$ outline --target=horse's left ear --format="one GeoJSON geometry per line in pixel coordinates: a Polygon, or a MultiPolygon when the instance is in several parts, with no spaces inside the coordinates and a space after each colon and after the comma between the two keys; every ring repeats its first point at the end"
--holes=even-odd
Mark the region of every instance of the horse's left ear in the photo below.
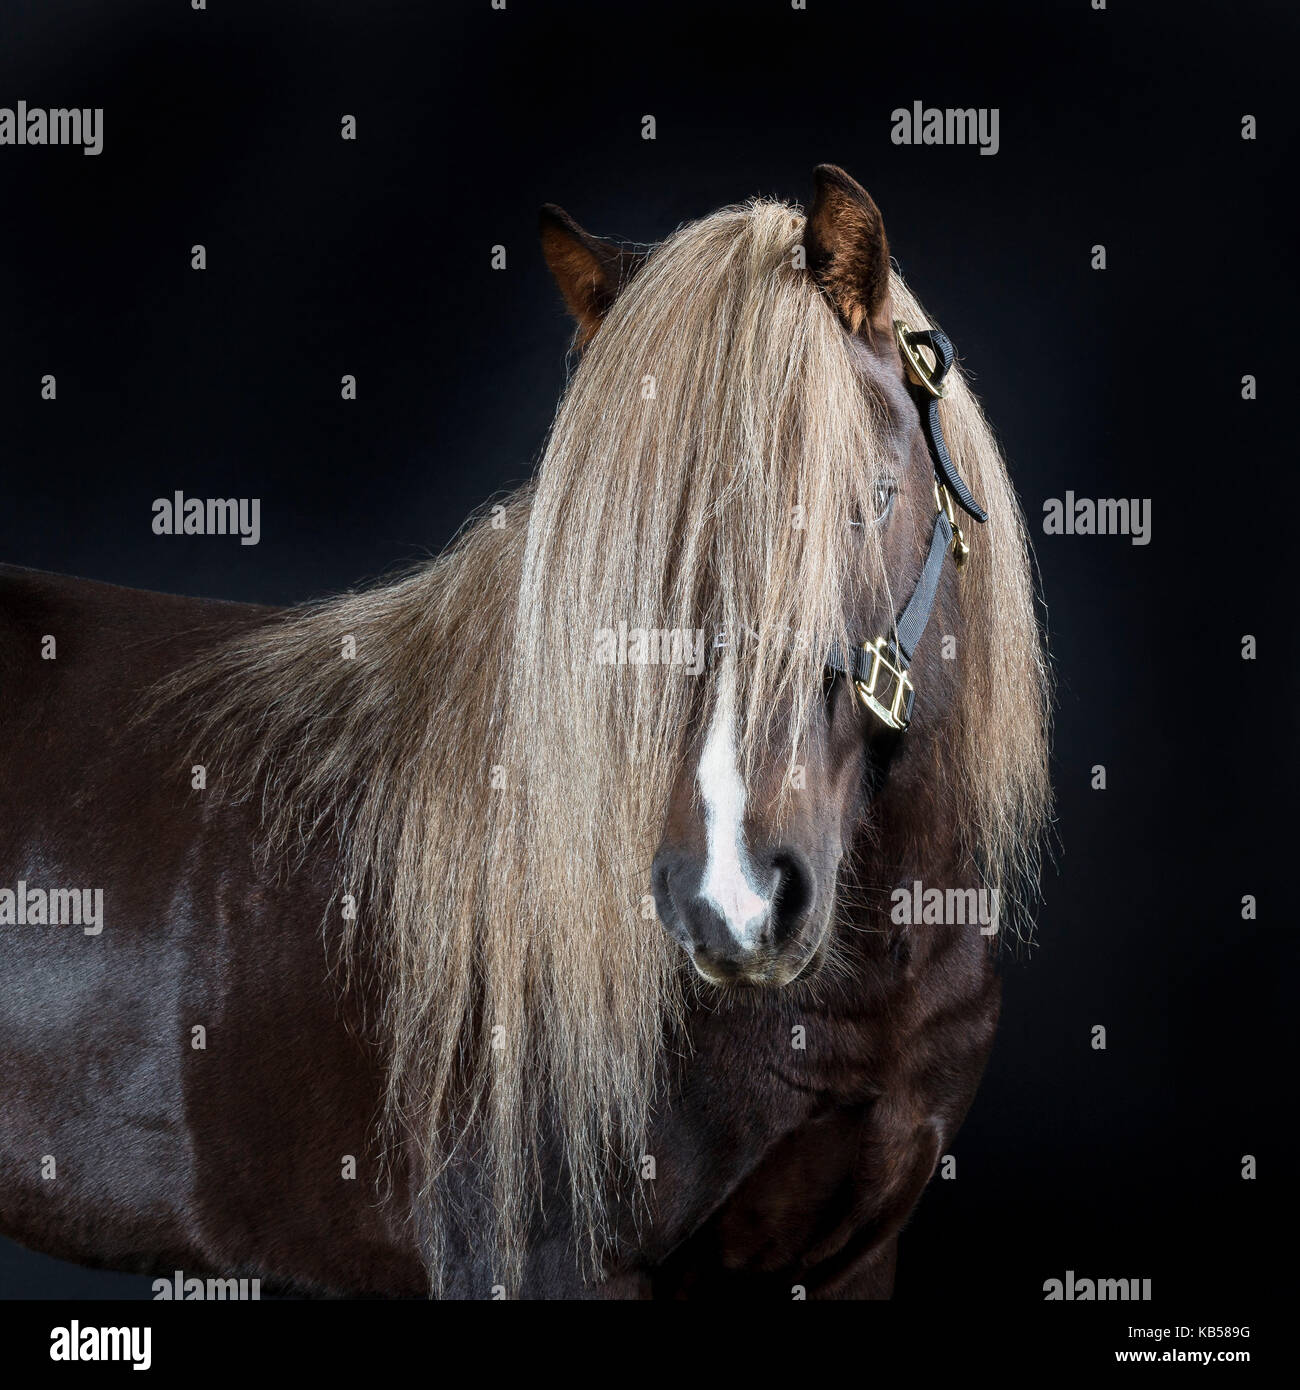
{"type": "Polygon", "coordinates": [[[866,191],[840,167],[823,163],[814,170],[815,195],[806,219],[804,242],[808,270],[832,301],[846,326],[854,333],[890,332],[889,252],[880,211],[866,191]]]}
{"type": "Polygon", "coordinates": [[[643,254],[629,251],[589,234],[562,209],[548,203],[541,208],[539,219],[543,253],[551,272],[578,327],[578,345],[583,346],[591,338],[622,286],[644,258],[643,254]]]}

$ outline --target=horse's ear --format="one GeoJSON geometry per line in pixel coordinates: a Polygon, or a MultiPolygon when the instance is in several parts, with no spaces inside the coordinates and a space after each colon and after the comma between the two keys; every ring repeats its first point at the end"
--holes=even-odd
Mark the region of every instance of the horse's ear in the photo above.
{"type": "Polygon", "coordinates": [[[578,327],[577,345],[582,346],[591,338],[622,286],[644,258],[644,254],[629,251],[590,235],[559,206],[549,204],[542,206],[539,219],[543,253],[549,268],[578,327]]]}
{"type": "Polygon", "coordinates": [[[814,169],[815,196],[806,220],[804,239],[807,268],[832,301],[849,331],[869,335],[876,330],[890,331],[889,252],[880,212],[872,199],[858,183],[838,166],[823,163],[814,169]]]}

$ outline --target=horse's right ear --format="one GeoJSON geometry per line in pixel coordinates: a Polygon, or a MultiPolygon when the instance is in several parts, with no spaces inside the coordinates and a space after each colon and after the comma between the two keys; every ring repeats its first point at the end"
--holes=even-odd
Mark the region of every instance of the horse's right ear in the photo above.
{"type": "Polygon", "coordinates": [[[548,203],[542,207],[539,218],[543,254],[578,329],[577,344],[582,347],[592,337],[622,285],[644,257],[593,236],[584,230],[562,208],[548,203]]]}
{"type": "Polygon", "coordinates": [[[889,254],[880,211],[865,190],[840,167],[824,163],[814,170],[815,194],[805,225],[804,244],[808,270],[828,296],[847,327],[854,333],[890,332],[889,254]]]}

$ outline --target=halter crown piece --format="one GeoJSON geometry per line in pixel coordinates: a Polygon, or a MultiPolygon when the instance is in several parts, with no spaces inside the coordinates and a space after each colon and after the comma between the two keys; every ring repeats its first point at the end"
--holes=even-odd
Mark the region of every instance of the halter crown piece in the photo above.
{"type": "Polygon", "coordinates": [[[926,436],[932,464],[936,512],[929,549],[916,587],[888,636],[880,636],[845,655],[838,642],[827,655],[827,667],[848,676],[858,701],[891,729],[903,733],[909,726],[916,691],[908,673],[915,650],[932,614],[944,558],[951,552],[959,570],[969,557],[969,546],[956,518],[957,506],[981,524],[987,521],[987,512],[976,502],[950,457],[940,424],[938,402],[945,394],[943,382],[956,357],[950,339],[935,329],[912,331],[904,321],[894,320],[895,336],[926,436]],[[918,349],[927,347],[936,361],[931,368],[918,349]]]}

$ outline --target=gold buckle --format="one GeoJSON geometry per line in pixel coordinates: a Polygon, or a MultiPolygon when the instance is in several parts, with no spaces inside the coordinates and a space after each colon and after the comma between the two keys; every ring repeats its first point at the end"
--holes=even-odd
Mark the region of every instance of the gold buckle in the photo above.
{"type": "Polygon", "coordinates": [[[910,724],[910,696],[914,694],[914,687],[892,643],[879,636],[874,643],[862,643],[862,650],[870,653],[872,660],[867,681],[853,680],[853,689],[863,705],[877,715],[887,727],[904,732],[910,724]],[[887,703],[876,692],[883,671],[893,682],[893,692],[887,703]]]}
{"type": "Polygon", "coordinates": [[[970,548],[963,531],[957,520],[955,503],[947,487],[937,477],[933,480],[936,505],[949,522],[953,535],[951,551],[958,569],[964,565],[970,553],[970,548]]]}
{"type": "Polygon", "coordinates": [[[900,353],[904,360],[910,379],[916,384],[921,386],[932,396],[939,399],[945,398],[946,393],[945,388],[932,380],[937,363],[933,367],[927,364],[919,350],[907,341],[907,336],[911,331],[909,326],[905,321],[895,319],[894,324],[896,340],[900,353]]]}

